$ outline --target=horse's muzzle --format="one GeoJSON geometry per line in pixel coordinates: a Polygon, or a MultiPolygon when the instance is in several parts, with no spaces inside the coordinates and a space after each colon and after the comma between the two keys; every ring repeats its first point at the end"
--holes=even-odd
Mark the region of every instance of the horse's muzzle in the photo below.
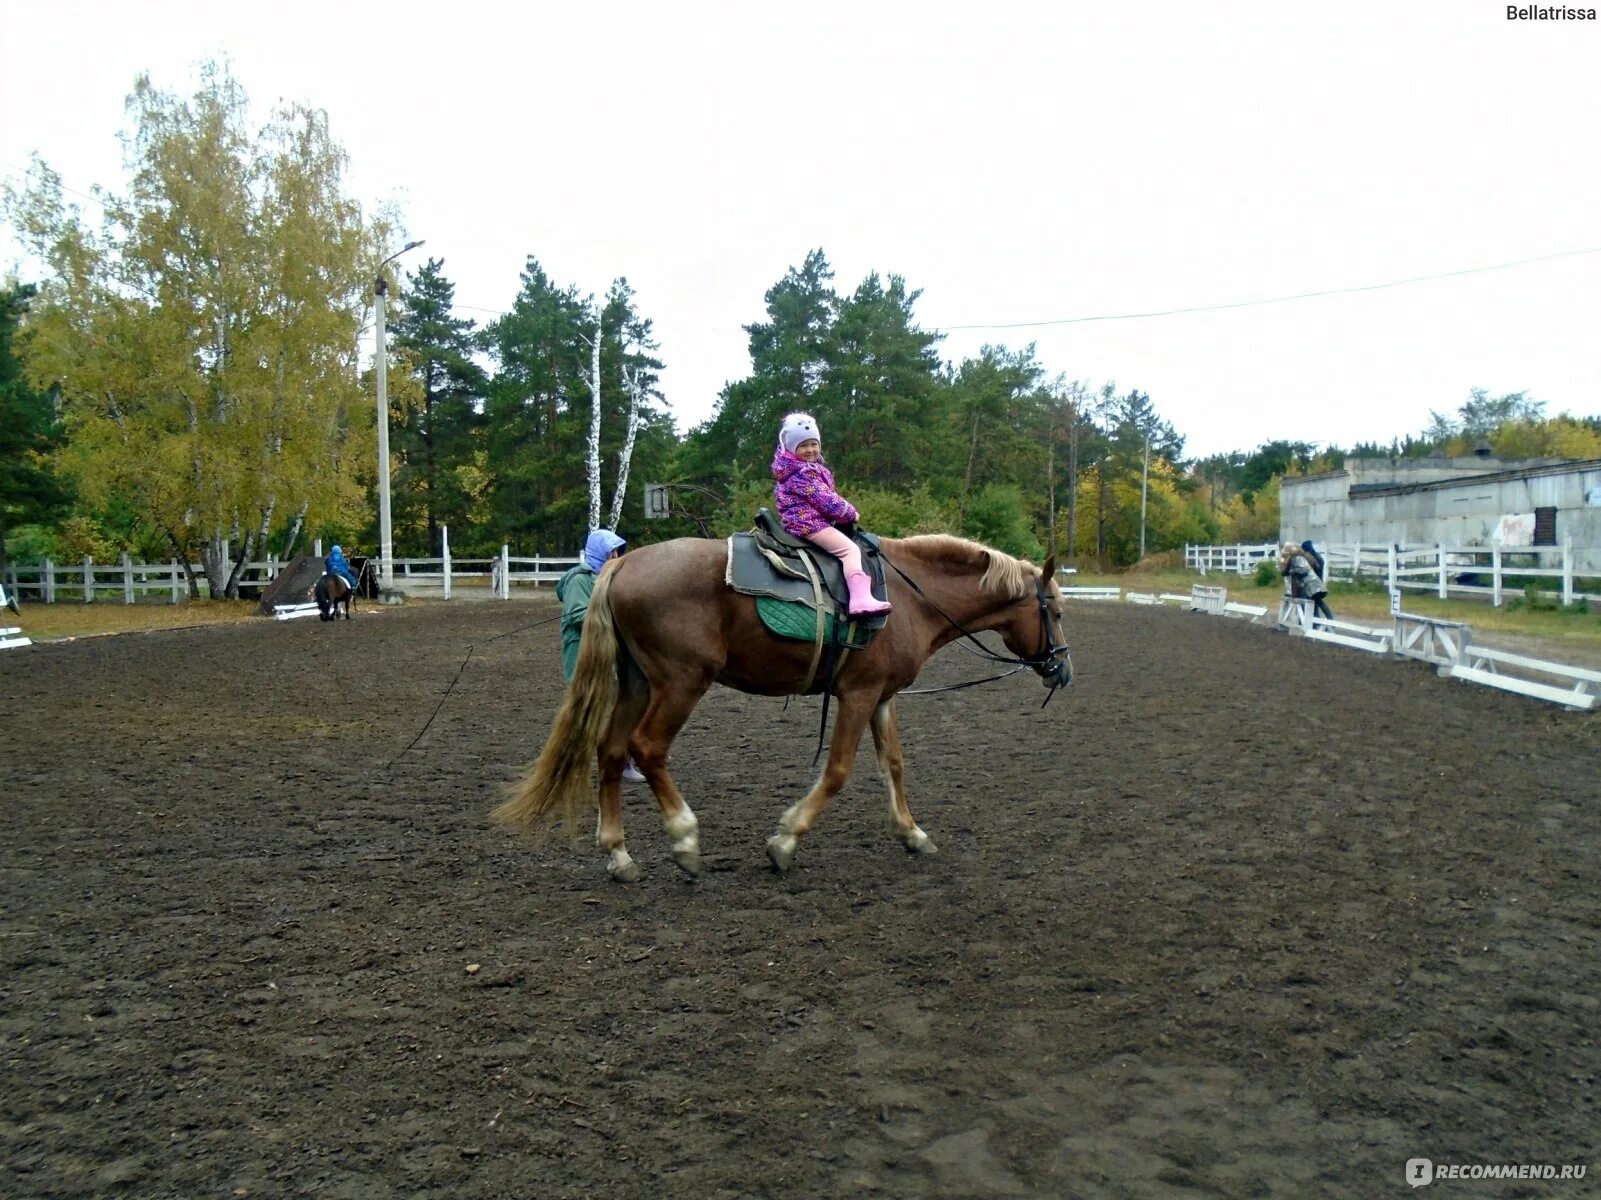
{"type": "Polygon", "coordinates": [[[1072,680],[1072,668],[1070,658],[1064,655],[1053,660],[1049,667],[1040,672],[1043,685],[1053,690],[1057,688],[1069,686],[1072,680]]]}

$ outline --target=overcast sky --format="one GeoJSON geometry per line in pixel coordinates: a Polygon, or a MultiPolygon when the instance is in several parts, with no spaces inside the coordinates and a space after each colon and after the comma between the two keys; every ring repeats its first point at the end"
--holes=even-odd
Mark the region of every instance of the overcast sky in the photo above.
{"type": "MultiPolygon", "coordinates": [[[[1481,0],[1308,3],[994,3],[616,4],[90,3],[8,4],[0,88],[0,173],[16,180],[36,151],[78,192],[122,185],[123,100],[141,70],[163,89],[192,93],[202,58],[228,56],[260,119],[282,97],[323,107],[352,162],[347,186],[364,204],[398,206],[409,236],[428,242],[402,262],[442,257],[464,315],[485,321],[510,305],[529,254],[559,283],[598,293],[624,274],[660,340],[664,390],[682,429],[709,417],[722,384],[748,372],[745,324],[763,318],[763,291],[821,246],[847,293],[870,271],[898,274],[923,292],[916,314],[955,361],[990,341],[1018,348],[1032,340],[1049,373],[1146,391],[1199,455],[1285,438],[1345,445],[1421,431],[1431,410],[1453,411],[1474,387],[1530,391],[1554,413],[1601,414],[1601,253],[1569,255],[1601,244],[1601,21],[1508,21],[1507,4],[1481,0]],[[1015,328],[971,328],[1211,305],[1374,284],[1554,255],[1545,262],[1372,291],[1202,314],[1015,328]]],[[[15,242],[0,242],[0,273],[19,264],[15,242]]]]}

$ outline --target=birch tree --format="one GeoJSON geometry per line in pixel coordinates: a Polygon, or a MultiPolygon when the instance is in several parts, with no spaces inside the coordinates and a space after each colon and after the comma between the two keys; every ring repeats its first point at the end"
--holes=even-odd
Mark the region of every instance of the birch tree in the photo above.
{"type": "Polygon", "coordinates": [[[591,351],[591,361],[589,378],[591,401],[586,463],[589,500],[588,527],[593,530],[599,526],[601,502],[600,457],[600,436],[603,399],[601,384],[601,353],[603,337],[603,323],[597,318],[592,339],[588,339],[591,351]]]}
{"type": "Polygon", "coordinates": [[[618,452],[618,462],[608,526],[616,530],[622,518],[632,463],[640,432],[649,416],[650,400],[662,398],[656,384],[663,364],[652,356],[657,347],[652,332],[652,322],[636,312],[632,290],[626,279],[617,279],[609,292],[603,317],[613,328],[623,394],[626,398],[626,418],[622,444],[618,452]]]}
{"type": "Polygon", "coordinates": [[[186,100],[138,79],[127,106],[132,128],[123,141],[130,179],[126,195],[100,194],[106,215],[98,233],[62,201],[59,177],[38,162],[26,189],[5,197],[13,222],[50,272],[42,283],[25,355],[35,384],[58,387],[69,440],[63,463],[91,504],[119,497],[161,529],[181,563],[200,557],[213,595],[236,595],[242,565],[265,550],[273,529],[310,522],[362,523],[368,505],[357,475],[372,458],[374,425],[358,376],[357,346],[379,234],[341,189],[346,157],[332,139],[324,112],[298,105],[278,109],[259,131],[250,128],[246,95],[225,69],[207,64],[198,93],[186,100]]]}
{"type": "Polygon", "coordinates": [[[634,313],[632,290],[625,279],[615,280],[595,318],[593,337],[583,338],[590,350],[589,385],[591,400],[586,451],[586,474],[589,492],[588,528],[600,527],[603,465],[601,450],[603,413],[617,405],[609,405],[603,383],[602,350],[609,347],[620,361],[617,376],[621,383],[622,397],[626,397],[626,415],[607,527],[615,530],[621,518],[634,449],[641,425],[643,403],[651,393],[661,364],[648,355],[656,347],[650,333],[651,323],[634,313]]]}
{"type": "Polygon", "coordinates": [[[624,387],[629,399],[627,422],[623,446],[619,454],[618,470],[608,522],[608,527],[615,530],[621,518],[633,452],[639,428],[640,386],[637,369],[626,363],[622,371],[624,387]]]}

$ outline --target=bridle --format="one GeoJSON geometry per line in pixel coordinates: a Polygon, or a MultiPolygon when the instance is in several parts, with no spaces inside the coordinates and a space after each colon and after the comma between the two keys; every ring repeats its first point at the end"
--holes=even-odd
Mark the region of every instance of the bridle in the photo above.
{"type": "Polygon", "coordinates": [[[1045,576],[1043,570],[1035,579],[1036,597],[1040,622],[1039,650],[1033,655],[1021,657],[998,654],[978,640],[976,636],[948,614],[915,581],[883,554],[881,548],[876,551],[879,558],[894,570],[919,597],[959,632],[962,638],[955,643],[965,651],[992,662],[1012,666],[1011,670],[981,679],[935,688],[912,689],[898,693],[906,695],[958,690],[1007,677],[1024,669],[1034,669],[1049,690],[1042,708],[1053,698],[1057,690],[1071,683],[1070,650],[1066,643],[1057,643],[1051,631],[1051,614],[1045,576]]]}
{"type": "MultiPolygon", "coordinates": [[[[883,554],[881,546],[872,546],[867,549],[895,571],[919,597],[958,631],[962,639],[955,643],[967,652],[992,662],[1010,666],[1011,670],[983,678],[946,686],[903,690],[896,695],[916,695],[959,690],[1005,678],[1025,669],[1032,669],[1040,676],[1049,690],[1041,709],[1053,698],[1058,688],[1067,686],[1071,681],[1069,649],[1065,644],[1057,644],[1050,632],[1050,611],[1044,571],[1035,580],[1041,626],[1040,651],[1026,658],[998,654],[978,640],[976,636],[948,614],[924,591],[920,585],[883,554]]],[[[823,751],[834,673],[835,645],[831,640],[825,658],[821,713],[817,748],[812,761],[814,768],[823,751]]]]}

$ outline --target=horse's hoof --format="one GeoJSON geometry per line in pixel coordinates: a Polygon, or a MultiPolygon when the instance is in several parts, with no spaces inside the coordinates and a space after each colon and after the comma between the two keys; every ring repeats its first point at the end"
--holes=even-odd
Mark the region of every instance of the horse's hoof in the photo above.
{"type": "Polygon", "coordinates": [[[903,839],[903,845],[908,853],[916,855],[932,855],[937,854],[937,847],[925,832],[918,828],[914,828],[910,834],[903,839]]]}
{"type": "Polygon", "coordinates": [[[637,883],[641,877],[641,872],[638,864],[630,860],[620,865],[608,866],[608,874],[614,882],[629,884],[637,883]]]}
{"type": "Polygon", "coordinates": [[[702,870],[700,857],[697,851],[673,851],[673,858],[680,869],[692,879],[699,879],[702,870]]]}
{"type": "Polygon", "coordinates": [[[781,873],[787,872],[793,864],[795,853],[795,846],[792,838],[786,843],[786,839],[780,836],[774,836],[767,842],[767,853],[773,865],[774,869],[781,873]]]}

